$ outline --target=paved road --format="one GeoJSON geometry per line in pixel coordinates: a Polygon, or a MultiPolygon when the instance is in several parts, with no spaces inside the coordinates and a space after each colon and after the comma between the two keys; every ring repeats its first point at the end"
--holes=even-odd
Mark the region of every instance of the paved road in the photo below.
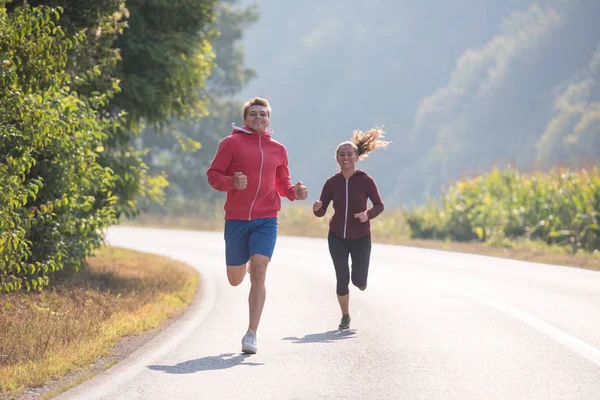
{"type": "Polygon", "coordinates": [[[225,275],[222,234],[215,233],[112,227],[107,238],[111,244],[165,255],[191,264],[203,274],[202,294],[186,315],[132,356],[101,375],[63,394],[60,399],[505,399],[600,399],[600,273],[591,271],[430,250],[374,244],[368,289],[363,293],[351,287],[352,328],[346,332],[336,330],[340,317],[335,295],[335,279],[325,239],[280,238],[267,277],[267,301],[258,334],[259,354],[248,356],[240,354],[240,340],[246,329],[248,281],[235,288],[228,286],[225,275]]]}

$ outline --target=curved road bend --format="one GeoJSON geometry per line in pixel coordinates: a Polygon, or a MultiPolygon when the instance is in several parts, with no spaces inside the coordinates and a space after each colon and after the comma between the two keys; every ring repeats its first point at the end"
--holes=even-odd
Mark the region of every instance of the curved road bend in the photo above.
{"type": "Polygon", "coordinates": [[[194,266],[203,276],[199,298],[184,316],[123,362],[62,395],[59,399],[476,399],[600,399],[600,272],[463,254],[387,245],[374,244],[368,289],[363,293],[351,287],[351,330],[338,331],[339,311],[335,295],[335,279],[325,239],[280,237],[267,278],[267,300],[258,334],[259,354],[250,356],[240,354],[240,341],[247,323],[248,279],[238,288],[228,286],[224,265],[222,233],[112,227],[107,237],[110,244],[169,256],[194,266]]]}

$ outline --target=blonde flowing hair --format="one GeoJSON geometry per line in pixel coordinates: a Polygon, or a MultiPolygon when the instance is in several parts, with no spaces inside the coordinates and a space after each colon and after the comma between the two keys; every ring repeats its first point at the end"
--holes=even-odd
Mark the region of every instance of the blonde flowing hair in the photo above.
{"type": "Polygon", "coordinates": [[[367,158],[369,153],[380,148],[386,148],[391,142],[382,140],[385,134],[383,128],[375,126],[366,132],[362,132],[361,130],[354,130],[352,137],[349,141],[342,142],[337,146],[335,154],[337,158],[337,154],[340,148],[345,145],[349,145],[355,149],[359,160],[363,160],[367,158]]]}

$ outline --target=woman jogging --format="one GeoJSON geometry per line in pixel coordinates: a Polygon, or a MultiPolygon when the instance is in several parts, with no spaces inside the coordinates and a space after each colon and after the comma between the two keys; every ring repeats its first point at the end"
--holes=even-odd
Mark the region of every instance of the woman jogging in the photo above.
{"type": "Polygon", "coordinates": [[[313,211],[316,217],[323,217],[326,213],[329,203],[333,202],[334,213],[329,223],[328,245],[336,273],[337,285],[336,291],[342,315],[338,329],[348,329],[351,321],[349,310],[349,283],[351,278],[353,284],[361,290],[366,290],[371,248],[370,220],[376,217],[385,209],[373,178],[363,171],[356,169],[357,161],[365,159],[372,150],[385,147],[390,143],[381,140],[384,134],[383,129],[375,127],[365,133],[355,129],[351,140],[339,144],[336,150],[336,159],[340,167],[340,171],[325,181],[319,201],[313,203],[313,211]],[[367,209],[368,198],[372,204],[372,208],[367,209]],[[353,262],[350,275],[349,256],[353,262]]]}

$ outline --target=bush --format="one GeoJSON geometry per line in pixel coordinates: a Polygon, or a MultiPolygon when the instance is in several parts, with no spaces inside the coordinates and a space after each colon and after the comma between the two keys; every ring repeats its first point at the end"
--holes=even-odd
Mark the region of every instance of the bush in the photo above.
{"type": "Polygon", "coordinates": [[[69,267],[77,270],[81,267],[85,257],[102,243],[104,229],[115,222],[112,204],[115,200],[110,191],[114,181],[111,170],[101,167],[97,160],[103,149],[101,145],[104,133],[116,121],[97,117],[97,109],[108,102],[108,94],[83,97],[72,91],[73,79],[66,71],[68,51],[81,43],[82,36],[67,37],[56,22],[60,16],[60,10],[43,7],[18,6],[8,15],[5,1],[0,1],[0,110],[0,186],[4,189],[0,194],[0,293],[21,289],[39,289],[48,284],[48,274],[69,267]]]}
{"type": "Polygon", "coordinates": [[[461,241],[477,240],[481,241],[523,237],[542,240],[549,244],[558,244],[569,247],[574,251],[581,249],[590,252],[600,249],[600,171],[597,167],[590,171],[583,169],[576,171],[558,168],[546,173],[521,174],[515,169],[509,168],[503,171],[496,169],[488,174],[474,179],[456,182],[444,193],[439,206],[431,202],[426,206],[407,213],[407,221],[411,227],[411,237],[446,238],[461,241]]]}

